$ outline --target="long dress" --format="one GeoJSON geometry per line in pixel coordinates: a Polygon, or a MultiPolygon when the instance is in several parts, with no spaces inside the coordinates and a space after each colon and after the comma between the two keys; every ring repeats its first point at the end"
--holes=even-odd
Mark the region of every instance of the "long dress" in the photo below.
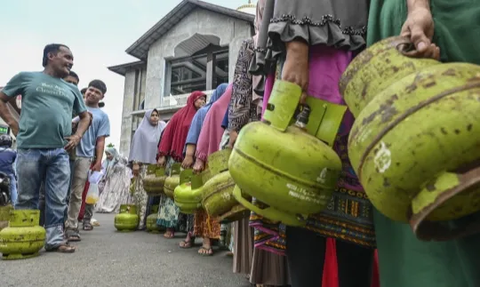
{"type": "MultiPolygon", "coordinates": [[[[477,269],[480,264],[480,235],[471,236],[463,239],[446,242],[427,242],[419,241],[413,234],[409,225],[393,221],[375,210],[374,219],[376,231],[379,258],[381,286],[396,287],[421,287],[425,286],[446,287],[472,287],[480,286],[480,274],[477,269]]],[[[440,48],[442,61],[449,62],[461,61],[480,65],[480,55],[478,43],[480,35],[480,0],[460,0],[456,1],[442,0],[430,0],[435,26],[435,35],[433,40],[440,48]]],[[[372,0],[369,19],[367,44],[370,45],[385,38],[398,35],[406,18],[407,12],[406,1],[392,0],[372,0]]],[[[469,220],[468,217],[462,220],[469,220]]]]}
{"type": "Polygon", "coordinates": [[[129,195],[129,189],[131,178],[131,171],[127,166],[127,162],[126,158],[121,158],[110,166],[106,166],[106,172],[105,177],[100,195],[99,200],[95,207],[95,211],[99,213],[107,213],[118,212],[120,208],[120,205],[127,202],[129,195]]]}

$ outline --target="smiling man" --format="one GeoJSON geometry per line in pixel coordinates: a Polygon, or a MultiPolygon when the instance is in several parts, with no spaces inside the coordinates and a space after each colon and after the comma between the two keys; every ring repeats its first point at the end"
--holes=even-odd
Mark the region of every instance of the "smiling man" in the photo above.
{"type": "MultiPolygon", "coordinates": [[[[89,170],[100,171],[102,167],[101,162],[105,146],[105,138],[109,136],[110,132],[110,125],[108,115],[100,109],[99,102],[103,99],[107,89],[105,83],[99,80],[92,80],[89,84],[84,97],[88,111],[93,115],[93,120],[91,125],[81,140],[77,148],[74,169],[74,174],[71,189],[68,212],[68,218],[66,224],[66,236],[69,241],[80,241],[80,237],[78,229],[78,223],[77,219],[82,205],[82,195],[88,176],[89,170]]],[[[93,206],[86,204],[85,215],[83,221],[83,230],[92,230],[93,228],[90,222],[93,214],[93,206]]]]}
{"type": "Polygon", "coordinates": [[[67,244],[63,237],[63,224],[70,174],[68,151],[76,148],[89,125],[90,117],[77,87],[62,80],[69,74],[73,64],[73,55],[69,48],[62,44],[49,44],[44,48],[42,65],[45,69],[41,72],[22,72],[13,77],[0,93],[0,115],[11,128],[17,139],[18,154],[16,167],[19,180],[17,201],[14,209],[37,209],[41,181],[45,181],[46,211],[45,225],[47,233],[45,247],[46,251],[56,251],[66,253],[71,253],[75,251],[74,247],[67,244]],[[15,120],[7,107],[7,103],[18,95],[22,95],[22,109],[19,122],[15,120]],[[72,135],[71,117],[73,112],[79,115],[81,119],[76,132],[72,135]]]}

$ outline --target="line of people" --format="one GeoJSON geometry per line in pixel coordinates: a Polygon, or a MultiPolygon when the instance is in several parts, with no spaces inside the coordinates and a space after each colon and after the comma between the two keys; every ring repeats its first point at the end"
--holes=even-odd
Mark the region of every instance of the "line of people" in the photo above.
{"type": "MultiPolygon", "coordinates": [[[[193,92],[188,99],[187,106],[176,113],[164,131],[164,123],[159,124],[158,111],[153,109],[147,113],[135,135],[130,158],[135,176],[142,178],[145,173],[145,164],[156,164],[170,168],[175,161],[200,173],[208,164],[206,156],[222,148],[232,148],[240,131],[247,123],[260,120],[265,109],[275,80],[281,79],[298,84],[307,95],[337,104],[346,105],[338,89],[339,79],[352,59],[367,46],[387,37],[398,35],[409,37],[416,48],[415,57],[428,57],[445,61],[463,61],[480,64],[478,45],[471,41],[480,32],[479,1],[413,0],[365,0],[357,1],[305,0],[289,1],[259,0],[257,6],[254,37],[244,41],[239,53],[232,84],[218,86],[208,105],[202,108],[206,96],[200,92],[193,92]]],[[[233,223],[233,236],[234,272],[247,274],[252,284],[267,286],[337,286],[341,287],[360,286],[396,286],[460,286],[471,287],[480,285],[480,277],[472,271],[478,265],[470,252],[477,250],[476,236],[460,240],[439,243],[423,242],[415,238],[408,225],[391,221],[376,211],[369,201],[349,162],[347,150],[348,136],[354,120],[352,113],[346,112],[333,147],[342,160],[343,168],[340,181],[326,210],[309,218],[305,229],[275,224],[253,213],[249,218],[233,223]],[[377,248],[379,260],[374,256],[377,248]]],[[[181,248],[192,248],[195,237],[203,237],[203,244],[198,252],[203,255],[212,255],[212,240],[220,239],[221,224],[198,211],[193,217],[181,214],[170,198],[163,196],[160,201],[157,224],[166,228],[165,238],[174,238],[174,231],[184,231],[188,235],[179,244],[181,248]]],[[[142,213],[147,210],[146,197],[138,179],[134,192],[143,206],[142,213]]]]}
{"type": "MultiPolygon", "coordinates": [[[[280,79],[298,84],[307,95],[338,104],[345,104],[338,88],[339,78],[353,58],[367,46],[387,37],[400,34],[411,39],[417,50],[411,56],[480,64],[478,45],[475,41],[480,32],[480,0],[369,0],[305,0],[287,1],[259,0],[257,6],[254,37],[245,40],[239,52],[232,83],[219,85],[208,104],[206,94],[197,90],[189,96],[186,106],[178,111],[167,124],[160,120],[159,110],[154,109],[147,112],[134,135],[128,160],[133,173],[133,200],[139,206],[140,221],[138,229],[143,230],[149,207],[156,202],[149,202],[142,184],[148,164],[157,164],[170,169],[175,162],[199,172],[208,167],[208,155],[223,148],[233,148],[240,130],[248,123],[261,119],[275,81],[280,79]]],[[[306,228],[297,228],[276,224],[256,214],[232,224],[233,272],[247,274],[252,285],[310,287],[310,286],[369,287],[381,282],[381,286],[451,286],[472,287],[480,285],[480,277],[475,270],[479,263],[476,255],[479,245],[477,236],[446,242],[423,242],[414,237],[408,225],[392,221],[379,213],[370,203],[349,162],[347,150],[348,135],[355,118],[347,112],[337,135],[334,148],[342,160],[343,168],[339,184],[327,209],[309,218],[306,228]],[[375,249],[378,250],[379,279],[371,273],[375,266],[375,249]]],[[[103,154],[104,137],[109,134],[95,129],[95,114],[90,128],[91,117],[77,88],[61,80],[69,74],[74,58],[65,45],[47,46],[44,55],[44,72],[37,73],[23,72],[13,78],[0,94],[0,114],[18,137],[17,173],[20,180],[16,209],[36,209],[40,185],[44,181],[46,205],[47,250],[66,252],[75,251],[63,238],[63,225],[70,173],[67,151],[73,151],[85,139],[80,158],[76,158],[65,233],[70,241],[79,240],[77,217],[84,185],[89,169],[98,170],[100,162],[90,160],[103,154]],[[21,93],[23,102],[20,124],[13,119],[5,104],[21,93]],[[76,132],[70,133],[72,111],[81,117],[76,132]],[[82,173],[76,176],[77,165],[82,173]]],[[[171,198],[162,195],[158,200],[159,207],[157,224],[165,229],[164,238],[175,238],[175,232],[185,232],[188,236],[178,244],[182,248],[193,248],[195,237],[203,237],[203,242],[198,254],[213,256],[212,241],[221,239],[222,225],[199,210],[194,216],[182,214],[171,198]]],[[[95,110],[107,89],[94,86],[88,100],[95,110]]],[[[88,211],[83,226],[84,230],[91,230],[88,211]]]]}

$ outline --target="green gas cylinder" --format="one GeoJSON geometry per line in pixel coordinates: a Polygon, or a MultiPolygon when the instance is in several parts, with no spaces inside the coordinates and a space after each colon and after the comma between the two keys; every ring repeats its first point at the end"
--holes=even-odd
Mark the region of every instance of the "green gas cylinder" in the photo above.
{"type": "Polygon", "coordinates": [[[164,187],[164,192],[166,196],[173,199],[174,197],[174,191],[176,187],[180,184],[180,178],[181,164],[179,163],[174,163],[171,168],[170,171],[169,176],[166,177],[164,187]]]}
{"type": "Polygon", "coordinates": [[[11,210],[10,215],[9,226],[0,231],[0,251],[2,254],[2,258],[7,260],[22,259],[38,256],[38,252],[44,245],[46,237],[46,232],[43,227],[39,226],[40,212],[39,210],[11,210]]]}
{"type": "Polygon", "coordinates": [[[146,230],[149,232],[154,233],[158,233],[161,231],[161,227],[157,225],[157,214],[159,209],[159,205],[153,205],[151,208],[151,213],[148,217],[147,215],[146,224],[146,230]]]}
{"type": "Polygon", "coordinates": [[[480,212],[480,124],[480,66],[466,63],[442,63],[436,60],[411,58],[404,55],[416,49],[407,37],[392,37],[379,42],[365,50],[351,62],[340,81],[340,89],[348,106],[356,118],[349,137],[348,152],[351,163],[371,202],[380,212],[393,220],[409,223],[417,237],[423,239],[448,240],[480,231],[480,222],[476,222],[477,228],[459,226],[455,229],[450,229],[449,221],[480,212]]]}
{"type": "Polygon", "coordinates": [[[143,179],[143,187],[148,196],[157,196],[163,194],[165,181],[167,177],[165,173],[165,168],[159,167],[155,164],[150,164],[147,168],[146,176],[143,179]]]}
{"type": "Polygon", "coordinates": [[[10,218],[10,211],[14,209],[13,208],[12,205],[6,205],[4,206],[0,206],[0,231],[4,228],[8,227],[8,223],[10,218]]]}
{"type": "Polygon", "coordinates": [[[291,226],[305,226],[308,215],[318,213],[326,207],[336,186],[342,167],[340,158],[332,148],[335,138],[346,110],[346,106],[337,105],[310,97],[306,99],[306,105],[299,105],[302,91],[298,85],[283,81],[276,81],[262,122],[254,122],[247,125],[240,131],[229,161],[229,171],[233,179],[240,188],[233,191],[235,198],[243,205],[249,209],[273,221],[279,221],[291,226]],[[242,192],[253,197],[270,207],[260,209],[252,204],[242,196],[242,192]]]}
{"type": "Polygon", "coordinates": [[[203,205],[201,204],[202,194],[202,187],[203,183],[201,174],[193,174],[193,172],[190,168],[181,172],[180,177],[180,185],[175,188],[174,195],[174,199],[175,203],[179,208],[181,213],[188,214],[192,214],[203,205]]]}
{"type": "Polygon", "coordinates": [[[232,208],[239,204],[232,194],[235,184],[228,170],[228,161],[231,154],[231,149],[224,149],[211,154],[208,158],[208,168],[210,172],[210,178],[204,183],[202,194],[202,203],[203,207],[209,216],[214,217],[220,217],[232,210],[232,208]]]}
{"type": "Polygon", "coordinates": [[[116,215],[114,220],[115,226],[118,231],[125,232],[135,231],[137,228],[139,221],[139,217],[137,214],[137,209],[136,205],[122,204],[120,207],[120,213],[116,215]]]}

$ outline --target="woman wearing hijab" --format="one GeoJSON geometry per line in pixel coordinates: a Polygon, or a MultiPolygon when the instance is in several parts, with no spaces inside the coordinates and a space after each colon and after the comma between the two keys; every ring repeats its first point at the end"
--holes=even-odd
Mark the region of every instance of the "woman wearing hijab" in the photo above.
{"type": "Polygon", "coordinates": [[[231,99],[232,91],[232,83],[226,88],[225,92],[221,98],[213,104],[205,118],[198,140],[195,153],[195,163],[193,167],[195,172],[199,172],[203,171],[209,155],[219,150],[220,144],[224,130],[221,126],[225,114],[228,110],[228,107],[231,99]]]}
{"type": "MultiPolygon", "coordinates": [[[[216,220],[209,218],[203,210],[198,210],[194,216],[194,227],[191,233],[189,229],[186,239],[180,243],[180,248],[191,248],[193,244],[194,238],[192,238],[192,232],[195,237],[200,235],[203,239],[203,244],[198,253],[202,255],[209,256],[214,255],[211,246],[211,240],[220,238],[220,225],[216,220]]],[[[193,118],[187,137],[185,147],[185,158],[181,165],[183,169],[192,168],[194,163],[197,144],[203,125],[206,116],[209,112],[212,106],[224,93],[227,87],[227,84],[220,84],[213,93],[208,104],[198,110],[193,118]]]]}
{"type": "MultiPolygon", "coordinates": [[[[345,104],[338,90],[339,78],[356,53],[365,47],[365,29],[368,13],[368,0],[311,0],[281,1],[267,0],[265,11],[265,19],[256,48],[256,58],[250,70],[255,74],[270,75],[265,86],[256,88],[264,91],[264,108],[267,103],[276,77],[298,84],[303,89],[304,95],[308,95],[337,104],[345,104]]],[[[329,207],[321,213],[310,217],[305,228],[286,227],[286,249],[292,283],[292,287],[315,286],[322,286],[322,273],[325,261],[328,268],[335,261],[328,257],[327,243],[336,243],[336,255],[338,263],[338,283],[340,287],[370,287],[375,243],[375,236],[372,218],[372,207],[350,165],[346,148],[349,132],[353,122],[353,116],[347,111],[338,133],[334,148],[342,159],[343,167],[342,175],[329,207]],[[332,241],[326,238],[337,239],[332,241]]]]}
{"type": "MultiPolygon", "coordinates": [[[[205,105],[206,95],[202,92],[194,90],[188,98],[186,106],[175,113],[169,122],[160,141],[158,148],[158,165],[167,167],[168,171],[175,162],[183,163],[184,159],[184,150],[187,137],[192,121],[197,111],[205,105]]],[[[190,231],[193,225],[193,220],[189,220],[184,214],[180,214],[179,209],[175,204],[173,200],[162,194],[160,201],[157,221],[157,225],[167,228],[164,238],[174,238],[175,229],[190,231]]]]}
{"type": "Polygon", "coordinates": [[[145,220],[148,196],[143,188],[143,179],[146,175],[147,165],[156,163],[157,146],[161,135],[166,126],[165,122],[160,120],[158,110],[154,109],[146,112],[134,135],[131,146],[129,160],[132,164],[133,180],[134,189],[133,194],[140,220],[138,229],[143,230],[145,226],[145,220]]]}
{"type": "Polygon", "coordinates": [[[105,213],[118,212],[121,204],[128,201],[131,174],[130,170],[127,166],[127,159],[120,156],[114,147],[106,148],[105,155],[106,153],[106,158],[102,164],[102,168],[104,172],[103,178],[99,187],[100,191],[100,197],[98,202],[96,205],[96,212],[105,213]]]}

